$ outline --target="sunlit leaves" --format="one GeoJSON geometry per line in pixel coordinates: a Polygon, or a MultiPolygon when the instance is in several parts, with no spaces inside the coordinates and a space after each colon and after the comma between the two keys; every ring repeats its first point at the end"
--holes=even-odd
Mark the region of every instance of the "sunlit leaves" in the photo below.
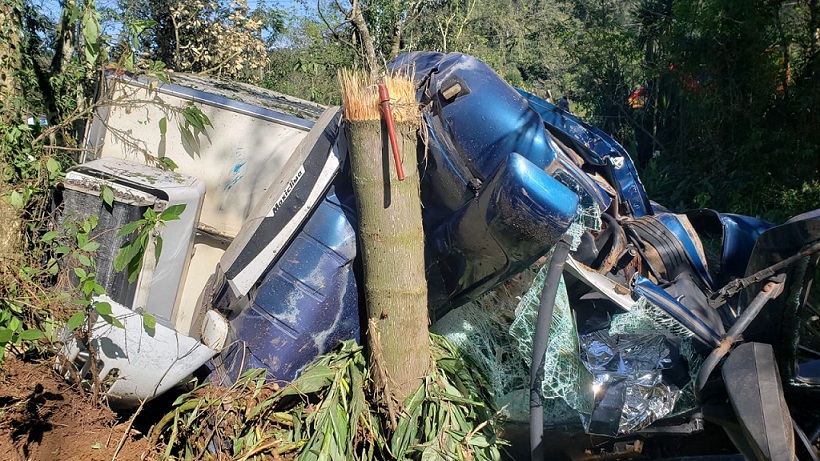
{"type": "Polygon", "coordinates": [[[158,215],[153,209],[149,208],[144,212],[142,219],[127,224],[120,229],[117,236],[122,237],[136,234],[132,240],[121,247],[118,251],[113,262],[115,271],[127,271],[129,283],[135,282],[142,268],[144,258],[153,234],[156,261],[158,261],[162,247],[162,238],[156,231],[168,221],[178,220],[185,208],[185,204],[178,204],[169,207],[158,215]]]}

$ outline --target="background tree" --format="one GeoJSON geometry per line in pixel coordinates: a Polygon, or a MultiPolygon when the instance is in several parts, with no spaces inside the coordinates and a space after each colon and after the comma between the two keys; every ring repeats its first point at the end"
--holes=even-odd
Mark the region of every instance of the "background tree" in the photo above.
{"type": "MultiPolygon", "coordinates": [[[[6,126],[20,119],[21,111],[24,101],[22,97],[23,93],[19,75],[22,69],[22,17],[23,7],[22,2],[15,0],[1,0],[0,5],[0,59],[0,93],[2,97],[2,102],[0,106],[0,124],[6,126]]],[[[16,256],[20,223],[17,210],[8,202],[0,199],[0,222],[2,226],[0,234],[0,259],[8,258],[16,256]]],[[[0,196],[6,196],[13,187],[8,183],[11,178],[8,156],[5,151],[0,159],[0,196]]]]}
{"type": "Polygon", "coordinates": [[[664,69],[654,68],[664,85],[658,85],[657,101],[664,123],[656,127],[665,147],[649,170],[648,185],[671,205],[677,207],[706,206],[781,220],[791,214],[820,206],[820,196],[818,183],[820,140],[816,131],[809,128],[818,122],[817,108],[818,98],[817,74],[812,71],[812,37],[817,35],[817,24],[812,22],[812,2],[798,3],[767,0],[744,1],[712,0],[703,2],[675,1],[665,22],[672,25],[658,31],[657,43],[665,57],[664,69]]]}
{"type": "Polygon", "coordinates": [[[317,14],[335,40],[350,47],[358,56],[359,64],[370,72],[372,78],[376,77],[383,68],[404,49],[405,32],[421,17],[428,0],[358,0],[323,2],[319,0],[317,4],[317,14]]]}
{"type": "Polygon", "coordinates": [[[141,50],[145,57],[162,62],[173,70],[205,73],[227,78],[251,80],[258,80],[259,71],[267,65],[267,46],[262,34],[264,28],[273,33],[280,27],[275,9],[264,8],[253,15],[244,0],[229,1],[217,0],[196,0],[192,1],[172,0],[120,0],[118,11],[112,12],[112,19],[127,24],[150,22],[150,30],[141,36],[141,50]]]}
{"type": "Polygon", "coordinates": [[[573,35],[578,23],[570,16],[571,4],[564,0],[541,1],[529,0],[513,1],[507,0],[478,1],[474,0],[452,0],[425,3],[423,14],[407,34],[405,50],[425,50],[468,53],[485,61],[510,83],[546,97],[549,91],[558,92],[569,88],[571,62],[565,44],[567,37],[573,35]]]}
{"type": "Polygon", "coordinates": [[[357,58],[355,50],[333,38],[322,21],[316,18],[288,15],[286,28],[280,38],[281,45],[269,50],[269,63],[265,70],[261,85],[272,90],[325,104],[341,104],[336,74],[338,69],[350,67],[357,58]]]}

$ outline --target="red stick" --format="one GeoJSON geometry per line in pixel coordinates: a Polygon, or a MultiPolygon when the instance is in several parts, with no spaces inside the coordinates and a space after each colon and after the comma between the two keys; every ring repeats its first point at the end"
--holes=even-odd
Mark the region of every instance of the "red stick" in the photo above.
{"type": "Polygon", "coordinates": [[[388,132],[396,165],[398,179],[401,181],[404,180],[404,174],[397,141],[391,107],[389,103],[390,99],[387,87],[385,84],[379,84],[378,86],[381,106],[383,111],[388,132]]]}

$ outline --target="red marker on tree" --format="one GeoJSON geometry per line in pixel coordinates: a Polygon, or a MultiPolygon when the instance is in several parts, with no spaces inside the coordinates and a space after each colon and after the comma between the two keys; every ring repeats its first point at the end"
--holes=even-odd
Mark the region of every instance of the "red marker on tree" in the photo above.
{"type": "Polygon", "coordinates": [[[402,181],[405,177],[401,161],[395,130],[390,103],[390,99],[388,89],[385,84],[380,84],[378,85],[381,108],[384,115],[393,154],[396,165],[398,179],[402,181]]]}

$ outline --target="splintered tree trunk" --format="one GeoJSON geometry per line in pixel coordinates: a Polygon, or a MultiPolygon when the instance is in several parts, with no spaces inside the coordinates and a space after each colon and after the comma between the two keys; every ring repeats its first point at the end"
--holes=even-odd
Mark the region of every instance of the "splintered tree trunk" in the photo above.
{"type": "Polygon", "coordinates": [[[357,200],[360,247],[363,257],[368,327],[367,340],[371,371],[379,398],[392,409],[391,396],[401,402],[419,386],[430,367],[427,300],[418,170],[416,162],[418,111],[412,82],[406,79],[387,78],[405,177],[403,181],[398,180],[386,126],[381,120],[378,91],[366,76],[358,74],[340,74],[353,182],[357,200]]]}

